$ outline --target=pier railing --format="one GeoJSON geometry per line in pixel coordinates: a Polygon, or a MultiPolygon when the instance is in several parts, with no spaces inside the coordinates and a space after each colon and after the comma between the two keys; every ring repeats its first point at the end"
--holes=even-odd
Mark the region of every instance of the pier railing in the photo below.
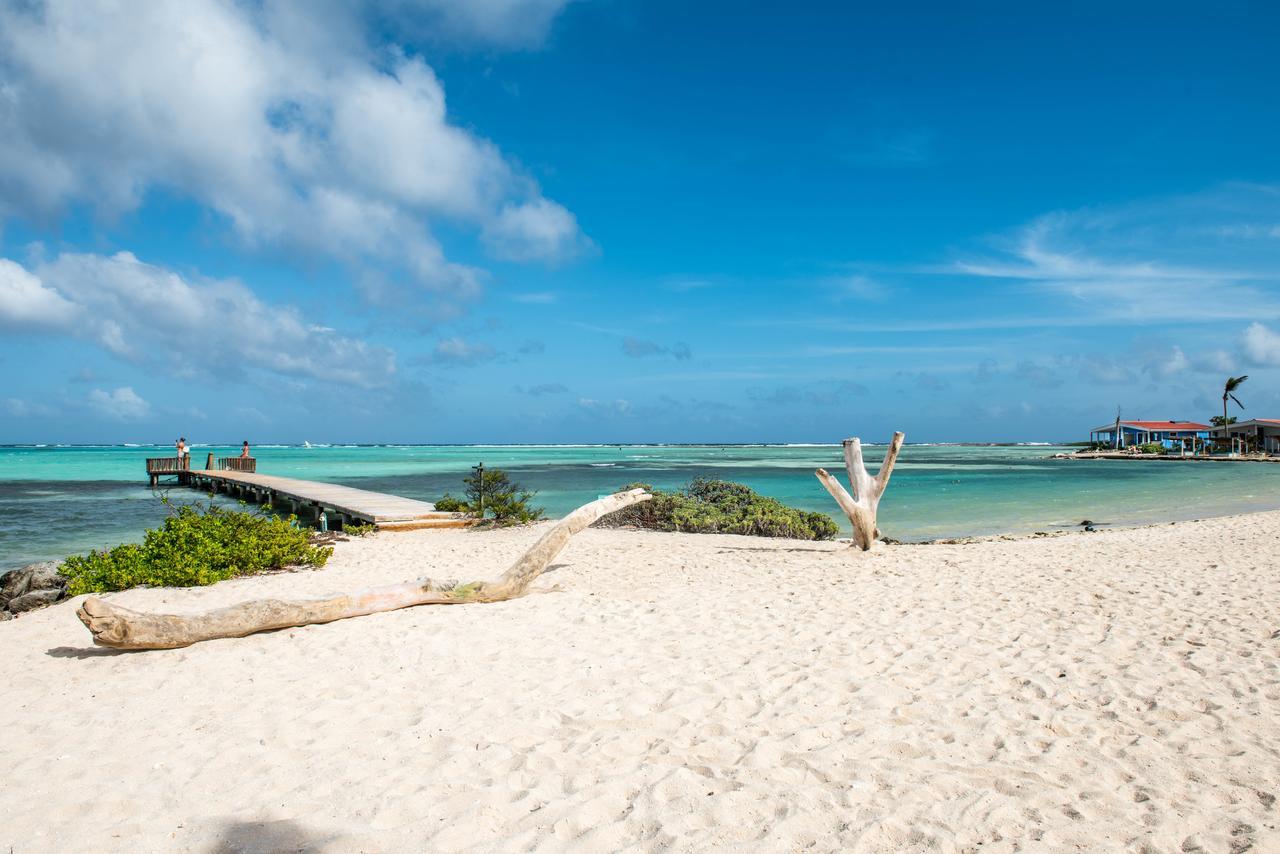
{"type": "Polygon", "coordinates": [[[172,474],[189,471],[189,457],[174,457],[146,458],[147,475],[172,474]]]}
{"type": "Polygon", "coordinates": [[[216,469],[220,470],[250,473],[256,473],[256,459],[251,457],[227,457],[225,458],[219,458],[216,462],[216,469]]]}
{"type": "Polygon", "coordinates": [[[157,487],[162,476],[177,476],[179,483],[185,483],[189,477],[190,469],[190,457],[186,456],[179,457],[176,455],[171,457],[151,458],[146,459],[147,474],[150,484],[153,488],[157,487]]]}

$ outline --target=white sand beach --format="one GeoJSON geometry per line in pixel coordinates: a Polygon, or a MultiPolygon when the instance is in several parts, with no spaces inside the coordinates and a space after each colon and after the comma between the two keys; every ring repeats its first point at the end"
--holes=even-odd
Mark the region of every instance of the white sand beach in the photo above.
{"type": "MultiPolygon", "coordinates": [[[[866,556],[838,544],[592,529],[576,537],[537,587],[557,590],[501,604],[419,608],[168,651],[127,653],[95,648],[67,603],[0,624],[0,732],[4,732],[0,841],[2,851],[705,851],[1280,851],[1280,512],[1145,528],[952,545],[892,546],[866,556]]],[[[539,533],[534,529],[383,534],[339,545],[329,567],[186,590],[134,590],[112,598],[138,609],[195,611],[261,596],[319,595],[421,576],[494,577],[539,533]]]]}

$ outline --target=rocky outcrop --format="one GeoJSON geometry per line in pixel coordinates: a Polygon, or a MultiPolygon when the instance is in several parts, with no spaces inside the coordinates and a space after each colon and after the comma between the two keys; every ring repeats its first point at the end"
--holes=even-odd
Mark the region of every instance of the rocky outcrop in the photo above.
{"type": "Polygon", "coordinates": [[[8,604],[8,610],[12,613],[16,614],[50,605],[64,597],[65,589],[47,589],[45,590],[31,591],[13,599],[8,604]]]}
{"type": "Polygon", "coordinates": [[[59,563],[53,562],[42,562],[28,565],[0,576],[0,620],[8,619],[13,615],[49,605],[66,597],[67,579],[58,574],[59,563]]]}

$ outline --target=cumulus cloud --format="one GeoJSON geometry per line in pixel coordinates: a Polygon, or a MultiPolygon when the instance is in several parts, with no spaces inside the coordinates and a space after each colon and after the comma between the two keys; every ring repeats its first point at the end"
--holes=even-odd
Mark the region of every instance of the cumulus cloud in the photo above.
{"type": "Polygon", "coordinates": [[[883,284],[863,275],[851,275],[833,278],[827,281],[828,286],[832,288],[838,298],[852,299],[862,301],[880,302],[886,300],[891,295],[891,290],[883,284]]]}
{"type": "MultiPolygon", "coordinates": [[[[572,213],[542,196],[533,181],[512,167],[495,145],[449,120],[443,86],[421,58],[368,47],[357,7],[331,2],[315,15],[285,3],[242,4],[228,0],[121,4],[103,0],[38,0],[0,5],[0,215],[51,218],[72,204],[86,203],[106,215],[132,210],[153,188],[184,195],[215,211],[246,244],[283,246],[386,272],[366,279],[382,296],[401,279],[451,298],[472,297],[483,283],[482,270],[449,260],[433,229],[441,226],[470,228],[503,257],[521,260],[564,258],[582,240],[572,213]]],[[[395,7],[405,14],[424,9],[444,21],[507,38],[548,22],[563,3],[519,0],[455,3],[404,1],[395,7]]]]}
{"type": "Polygon", "coordinates": [[[473,365],[496,359],[499,354],[492,346],[481,342],[471,342],[456,336],[440,340],[433,349],[432,360],[439,363],[449,363],[461,365],[473,365]]]}
{"type": "Polygon", "coordinates": [[[129,362],[156,366],[181,376],[200,375],[212,380],[258,371],[365,386],[383,385],[394,373],[394,356],[390,351],[306,322],[294,308],[269,305],[236,280],[189,280],[169,269],[144,263],[128,252],[108,256],[68,253],[28,270],[10,260],[0,258],[0,326],[16,327],[27,322],[39,308],[43,329],[86,340],[129,362]]]}
{"type": "Polygon", "coordinates": [[[56,291],[44,286],[38,278],[20,265],[8,259],[0,259],[0,325],[20,331],[32,331],[63,327],[75,320],[78,315],[78,308],[56,291]]]}
{"type": "Polygon", "coordinates": [[[634,414],[634,409],[630,401],[625,399],[601,400],[583,397],[578,399],[577,404],[580,409],[593,415],[604,417],[629,417],[634,414]]]}
{"type": "Polygon", "coordinates": [[[1135,379],[1133,372],[1124,364],[1110,356],[1095,354],[1091,354],[1076,359],[1082,377],[1092,382],[1107,385],[1119,385],[1132,383],[1135,379]]]}
{"type": "Polygon", "coordinates": [[[1211,350],[1198,355],[1193,363],[1195,369],[1202,372],[1225,373],[1232,373],[1236,366],[1236,360],[1231,354],[1224,350],[1211,350]]]}
{"type": "Polygon", "coordinates": [[[993,359],[983,359],[975,369],[971,380],[976,384],[986,384],[991,382],[1000,376],[1000,371],[998,363],[993,359]]]}
{"type": "Polygon", "coordinates": [[[561,260],[576,255],[582,247],[582,240],[576,220],[571,213],[561,206],[545,199],[537,199],[527,203],[515,204],[508,203],[486,224],[483,236],[494,253],[501,258],[514,261],[547,260],[561,260]]]}
{"type": "Polygon", "coordinates": [[[558,296],[553,292],[526,292],[512,295],[511,299],[515,302],[526,304],[550,304],[556,302],[558,296]]]}
{"type": "Polygon", "coordinates": [[[1242,350],[1247,361],[1251,364],[1259,366],[1280,366],[1280,334],[1260,323],[1255,322],[1249,325],[1242,336],[1242,350]]]}
{"type": "Polygon", "coordinates": [[[1179,345],[1166,349],[1149,351],[1144,354],[1144,362],[1142,370],[1155,380],[1163,380],[1185,373],[1191,366],[1191,362],[1179,345]]]}
{"type": "Polygon", "coordinates": [[[567,393],[569,390],[566,386],[560,383],[545,383],[532,386],[527,389],[527,393],[532,396],[541,396],[545,395],[567,393]]]}
{"type": "Polygon", "coordinates": [[[911,380],[916,387],[928,391],[937,392],[946,390],[950,387],[950,383],[947,379],[926,371],[911,372],[905,371],[896,371],[893,375],[895,380],[904,381],[911,380]]]}
{"type": "Polygon", "coordinates": [[[151,408],[149,403],[143,399],[129,386],[117,388],[110,392],[99,389],[95,389],[89,393],[88,402],[92,408],[106,417],[118,420],[127,420],[144,418],[150,414],[151,408]]]}
{"type": "Polygon", "coordinates": [[[643,358],[653,356],[670,356],[679,361],[689,360],[693,357],[689,346],[683,342],[678,342],[669,347],[650,341],[628,336],[623,339],[622,345],[624,353],[628,356],[634,358],[643,358]]]}
{"type": "Polygon", "coordinates": [[[3,401],[3,408],[6,414],[15,418],[47,417],[55,414],[55,410],[46,404],[14,398],[8,398],[3,401]]]}
{"type": "Polygon", "coordinates": [[[552,22],[570,0],[452,0],[393,0],[382,7],[416,22],[416,30],[438,38],[463,39],[508,46],[524,47],[538,44],[544,39],[552,22]]]}
{"type": "Polygon", "coordinates": [[[771,389],[749,389],[747,395],[759,405],[769,407],[790,407],[801,405],[828,407],[848,404],[850,397],[869,395],[869,389],[860,383],[845,380],[827,383],[781,386],[771,389]]]}
{"type": "Polygon", "coordinates": [[[1051,365],[1043,365],[1031,360],[1018,361],[1018,366],[1014,367],[1014,375],[1019,379],[1037,388],[1058,388],[1062,383],[1062,378],[1051,365]]]}

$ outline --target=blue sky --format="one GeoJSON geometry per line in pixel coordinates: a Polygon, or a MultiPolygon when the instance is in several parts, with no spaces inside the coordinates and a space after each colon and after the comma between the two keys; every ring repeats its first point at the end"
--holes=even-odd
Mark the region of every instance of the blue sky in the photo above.
{"type": "Polygon", "coordinates": [[[0,442],[297,441],[419,442],[830,441],[906,429],[910,441],[1075,440],[1111,417],[1206,419],[1219,410],[1223,378],[1244,372],[1246,415],[1280,418],[1280,64],[1280,11],[1270,3],[992,4],[794,4],[758,11],[739,3],[524,0],[400,0],[387,4],[198,1],[167,4],[0,2],[0,442]]]}

